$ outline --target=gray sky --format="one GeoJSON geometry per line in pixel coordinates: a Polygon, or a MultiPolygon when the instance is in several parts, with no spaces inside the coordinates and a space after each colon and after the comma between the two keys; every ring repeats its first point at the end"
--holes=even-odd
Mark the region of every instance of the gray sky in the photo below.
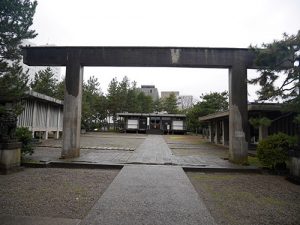
{"type": "MultiPolygon", "coordinates": [[[[59,46],[166,46],[193,47],[247,47],[251,44],[259,45],[263,42],[267,43],[282,37],[282,33],[295,34],[300,28],[300,0],[179,0],[103,0],[39,0],[33,27],[39,35],[32,42],[38,45],[53,44],[59,46]]],[[[178,90],[181,94],[192,95],[197,97],[206,92],[228,90],[228,71],[224,69],[153,68],[120,68],[102,67],[92,68],[84,68],[84,79],[88,79],[89,76],[94,75],[98,78],[101,84],[101,88],[105,93],[108,84],[112,78],[117,77],[120,81],[125,74],[131,81],[135,80],[139,84],[153,84],[161,91],[178,90]]],[[[255,87],[248,86],[251,102],[255,97],[255,87]]],[[[249,77],[254,76],[256,71],[249,71],[249,77]]]]}

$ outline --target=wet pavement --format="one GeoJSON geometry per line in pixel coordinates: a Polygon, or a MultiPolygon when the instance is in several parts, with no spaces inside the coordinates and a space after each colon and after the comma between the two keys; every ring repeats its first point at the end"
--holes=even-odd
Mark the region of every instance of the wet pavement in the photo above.
{"type": "Polygon", "coordinates": [[[220,146],[212,145],[207,143],[199,136],[177,135],[147,135],[125,134],[110,134],[92,133],[81,136],[81,156],[73,159],[60,159],[61,147],[61,140],[51,140],[43,141],[36,149],[34,154],[27,159],[32,162],[41,162],[45,163],[58,162],[65,162],[94,164],[115,165],[142,164],[149,165],[168,165],[197,168],[230,168],[234,169],[251,168],[233,164],[228,161],[228,149],[220,146]]]}

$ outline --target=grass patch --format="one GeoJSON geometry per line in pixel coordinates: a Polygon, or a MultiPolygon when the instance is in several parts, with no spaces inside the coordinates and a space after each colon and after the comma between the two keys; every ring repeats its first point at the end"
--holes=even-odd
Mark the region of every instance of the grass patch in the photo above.
{"type": "Polygon", "coordinates": [[[257,157],[252,156],[248,156],[248,164],[252,166],[256,166],[257,167],[262,168],[263,166],[257,157]]]}

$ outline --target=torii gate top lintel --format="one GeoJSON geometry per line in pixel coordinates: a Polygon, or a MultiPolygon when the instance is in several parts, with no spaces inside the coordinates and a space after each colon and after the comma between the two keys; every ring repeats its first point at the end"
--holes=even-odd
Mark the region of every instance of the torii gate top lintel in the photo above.
{"type": "Polygon", "coordinates": [[[136,67],[182,67],[205,68],[229,68],[239,61],[247,68],[255,68],[253,61],[254,55],[249,48],[203,48],[181,47],[95,47],[85,46],[81,47],[77,46],[63,47],[52,46],[42,47],[37,46],[35,47],[23,47],[24,63],[31,66],[67,66],[72,60],[72,63],[77,62],[82,66],[113,66],[136,67]]]}

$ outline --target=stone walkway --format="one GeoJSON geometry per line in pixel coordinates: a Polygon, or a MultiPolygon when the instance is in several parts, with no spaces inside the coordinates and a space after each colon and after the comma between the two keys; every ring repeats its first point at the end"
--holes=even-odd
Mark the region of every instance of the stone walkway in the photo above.
{"type": "MultiPolygon", "coordinates": [[[[53,147],[49,146],[49,148],[43,146],[30,157],[33,161],[39,162],[39,161],[47,163],[51,162],[58,163],[73,163],[105,165],[121,165],[136,164],[159,165],[170,165],[195,168],[201,168],[234,169],[247,169],[247,167],[233,164],[226,160],[225,160],[218,156],[213,154],[189,155],[174,155],[161,135],[149,135],[137,138],[144,140],[137,148],[133,147],[98,147],[100,146],[89,147],[85,144],[81,150],[81,156],[77,158],[69,160],[65,160],[59,159],[60,155],[61,149],[57,144],[53,147]]],[[[125,137],[121,136],[123,140],[125,141],[125,137]]],[[[120,138],[118,135],[116,138],[120,138]]],[[[100,142],[95,142],[96,144],[100,142]]]]}
{"type": "Polygon", "coordinates": [[[130,225],[134,224],[145,225],[210,225],[215,224],[214,220],[211,216],[203,202],[199,197],[183,170],[179,167],[144,165],[129,165],[124,167],[106,191],[94,206],[84,220],[79,224],[81,225],[111,224],[112,225],[130,225]]]}
{"type": "Polygon", "coordinates": [[[158,135],[149,135],[143,143],[136,149],[134,154],[128,159],[127,163],[130,164],[134,163],[143,164],[158,164],[162,165],[167,164],[172,164],[172,153],[168,146],[162,137],[158,135]]]}
{"type": "Polygon", "coordinates": [[[200,198],[181,167],[174,166],[148,165],[143,164],[172,164],[171,151],[161,136],[149,136],[139,147],[128,162],[142,164],[144,165],[129,165],[124,167],[103,195],[94,206],[84,220],[80,223],[81,225],[104,224],[114,224],[129,225],[133,224],[146,225],[177,225],[187,224],[185,225],[215,224],[213,219],[200,198]]]}

